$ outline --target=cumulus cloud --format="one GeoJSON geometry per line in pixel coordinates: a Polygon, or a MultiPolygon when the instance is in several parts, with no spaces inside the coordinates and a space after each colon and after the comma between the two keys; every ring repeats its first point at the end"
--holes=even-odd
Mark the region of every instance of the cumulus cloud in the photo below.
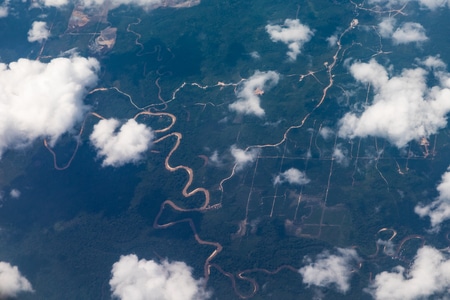
{"type": "Polygon", "coordinates": [[[119,121],[115,119],[103,119],[96,124],[90,137],[90,141],[98,151],[98,156],[104,158],[101,166],[109,166],[118,167],[131,162],[136,163],[141,159],[144,152],[148,150],[154,135],[153,131],[143,124],[137,123],[134,119],[130,119],[125,123],[121,125],[119,121]]]}
{"type": "Polygon", "coordinates": [[[422,204],[418,204],[415,208],[415,212],[421,217],[429,217],[432,229],[432,230],[437,231],[440,229],[440,225],[446,220],[450,219],[450,168],[442,176],[441,183],[437,186],[438,196],[434,201],[427,205],[422,204]]]}
{"type": "Polygon", "coordinates": [[[17,296],[21,292],[33,292],[32,286],[28,280],[24,277],[21,274],[17,267],[18,266],[13,266],[9,263],[0,261],[0,299],[7,298],[12,298],[17,296]]]}
{"type": "Polygon", "coordinates": [[[119,261],[115,263],[112,268],[112,277],[109,282],[113,296],[123,300],[134,300],[138,299],[143,300],[198,300],[209,299],[211,295],[203,286],[203,280],[193,278],[192,273],[192,269],[183,262],[169,262],[165,260],[160,263],[151,260],[139,259],[136,255],[131,254],[126,256],[121,256],[119,261]]]}
{"type": "Polygon", "coordinates": [[[285,182],[287,182],[292,185],[303,185],[307,184],[311,181],[310,180],[306,175],[305,173],[295,168],[291,168],[277,175],[274,179],[274,185],[281,184],[285,182]]]}
{"type": "Polygon", "coordinates": [[[376,300],[398,300],[429,299],[433,296],[441,296],[448,293],[450,286],[450,261],[449,256],[430,246],[425,246],[419,249],[413,262],[407,271],[403,266],[397,266],[390,272],[383,272],[377,275],[372,283],[367,290],[376,300]]]}
{"type": "Polygon", "coordinates": [[[378,30],[381,36],[385,38],[390,38],[392,35],[394,31],[396,20],[393,18],[384,18],[378,25],[378,30]]]}
{"type": "Polygon", "coordinates": [[[310,41],[313,35],[313,31],[307,26],[300,23],[299,19],[286,19],[283,25],[267,25],[265,28],[270,37],[273,42],[282,42],[288,45],[289,50],[287,54],[290,60],[294,61],[300,53],[303,46],[306,42],[310,41]]]}
{"type": "Polygon", "coordinates": [[[343,165],[343,166],[347,166],[348,164],[348,159],[346,155],[347,154],[347,150],[344,148],[343,148],[341,144],[337,144],[334,148],[333,150],[332,157],[337,163],[343,165]]]}
{"type": "Polygon", "coordinates": [[[379,23],[378,28],[380,35],[385,38],[391,38],[394,44],[420,43],[425,41],[429,38],[426,35],[424,27],[421,24],[413,22],[407,22],[403,24],[399,27],[395,29],[395,23],[396,23],[394,18],[385,18],[379,23]]]}
{"type": "Polygon", "coordinates": [[[250,57],[256,60],[258,60],[262,57],[260,55],[257,51],[254,51],[250,52],[250,57]]]}
{"type": "Polygon", "coordinates": [[[335,34],[331,36],[326,39],[328,43],[329,46],[332,47],[337,45],[338,38],[337,34],[335,34]]]}
{"type": "Polygon", "coordinates": [[[221,159],[217,150],[215,150],[208,158],[208,162],[212,164],[214,166],[221,167],[223,164],[222,157],[221,159]]]}
{"type": "MultiPolygon", "coordinates": [[[[446,126],[447,122],[446,116],[450,109],[450,104],[448,100],[450,96],[450,88],[449,74],[442,70],[435,70],[432,74],[440,83],[431,87],[427,87],[427,76],[431,75],[425,59],[422,63],[426,68],[418,67],[411,69],[404,69],[398,76],[389,76],[388,71],[373,59],[366,63],[354,63],[350,68],[350,72],[355,79],[362,83],[369,84],[373,87],[375,95],[371,104],[364,108],[361,113],[349,112],[339,121],[339,136],[351,138],[373,136],[385,138],[399,148],[403,148],[408,142],[430,136],[446,126]]],[[[431,59],[435,65],[438,58],[431,59]]]]}
{"type": "Polygon", "coordinates": [[[329,288],[332,287],[341,293],[346,293],[350,288],[350,280],[354,266],[360,259],[355,249],[338,248],[336,254],[330,254],[327,250],[318,255],[314,261],[307,257],[304,262],[308,264],[307,265],[299,269],[299,273],[303,276],[303,282],[309,286],[312,285],[329,288]]]}
{"type": "Polygon", "coordinates": [[[436,9],[441,7],[450,6],[450,1],[448,0],[412,0],[414,1],[408,0],[369,0],[368,3],[371,4],[376,4],[385,5],[389,7],[406,4],[406,3],[415,1],[416,2],[423,7],[432,10],[436,9]]]}
{"type": "Polygon", "coordinates": [[[0,5],[0,18],[3,18],[8,16],[9,12],[9,0],[5,1],[0,5]]]}
{"type": "Polygon", "coordinates": [[[322,137],[322,138],[326,140],[328,139],[335,134],[334,131],[330,128],[325,126],[320,128],[319,133],[322,137]]]}
{"type": "Polygon", "coordinates": [[[36,42],[36,41],[40,43],[45,40],[50,36],[50,32],[47,26],[47,23],[42,21],[34,21],[31,28],[28,32],[28,41],[31,42],[36,42]]]}
{"type": "Polygon", "coordinates": [[[229,105],[229,109],[238,113],[243,114],[250,115],[254,115],[259,117],[263,117],[265,115],[265,111],[261,108],[260,103],[260,99],[259,95],[264,94],[265,90],[271,88],[277,84],[279,80],[279,74],[273,71],[263,72],[257,71],[239,87],[237,93],[238,100],[235,102],[229,105]]]}
{"type": "MultiPolygon", "coordinates": [[[[142,7],[146,9],[151,9],[166,5],[166,1],[162,0],[80,0],[79,3],[85,7],[89,7],[100,6],[106,3],[108,4],[110,9],[118,8],[121,5],[133,5],[142,7]]],[[[46,6],[61,7],[66,5],[70,3],[70,0],[41,0],[40,2],[46,6]]],[[[175,0],[171,2],[171,7],[182,3],[187,1],[185,0],[175,0]]],[[[201,1],[197,0],[191,1],[191,6],[199,3],[201,1]]]]}
{"type": "Polygon", "coordinates": [[[21,193],[18,189],[12,189],[10,192],[10,197],[16,199],[20,197],[21,193]]]}
{"type": "Polygon", "coordinates": [[[246,151],[238,148],[234,145],[232,145],[230,149],[232,155],[235,161],[236,167],[236,171],[240,171],[241,170],[248,165],[254,162],[257,158],[260,152],[260,150],[256,148],[252,148],[252,149],[246,151]]]}
{"type": "Polygon", "coordinates": [[[47,63],[43,63],[35,60],[21,59],[8,65],[0,62],[0,121],[0,157],[7,148],[18,148],[26,146],[38,138],[50,137],[50,146],[54,144],[61,135],[73,129],[74,125],[82,119],[87,107],[82,103],[88,89],[94,86],[98,80],[99,62],[93,58],[73,57],[69,58],[56,58],[47,63]]]}
{"type": "Polygon", "coordinates": [[[440,56],[430,56],[421,61],[421,62],[423,65],[431,69],[438,70],[442,70],[446,68],[446,64],[438,57],[440,56]]]}
{"type": "Polygon", "coordinates": [[[378,246],[382,246],[383,248],[383,253],[389,256],[394,256],[396,252],[395,248],[395,244],[390,240],[384,240],[378,239],[376,243],[378,246]]]}
{"type": "Polygon", "coordinates": [[[425,42],[428,38],[426,35],[424,27],[421,24],[413,22],[407,22],[403,24],[393,32],[392,37],[394,44],[405,44],[413,42],[425,42]]]}

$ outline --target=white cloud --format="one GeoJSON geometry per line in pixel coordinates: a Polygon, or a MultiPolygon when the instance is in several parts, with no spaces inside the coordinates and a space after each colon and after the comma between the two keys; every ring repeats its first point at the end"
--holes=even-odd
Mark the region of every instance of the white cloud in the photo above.
{"type": "Polygon", "coordinates": [[[393,32],[392,37],[394,44],[405,44],[413,42],[425,42],[428,38],[426,35],[424,27],[421,24],[413,22],[407,22],[403,24],[393,32]]]}
{"type": "Polygon", "coordinates": [[[291,168],[277,175],[274,179],[274,185],[281,184],[285,182],[287,182],[292,185],[303,185],[307,184],[311,181],[310,180],[306,175],[305,173],[295,168],[291,168]]]}
{"type": "Polygon", "coordinates": [[[390,240],[384,240],[378,239],[376,243],[379,246],[383,246],[383,253],[389,256],[394,256],[396,252],[395,248],[395,244],[390,240]]]}
{"type": "Polygon", "coordinates": [[[41,0],[40,2],[44,4],[46,6],[60,7],[68,4],[69,2],[69,0],[41,0]]]}
{"type": "Polygon", "coordinates": [[[250,54],[251,58],[256,59],[254,60],[259,60],[261,58],[260,54],[256,51],[252,51],[250,54]]]}
{"type": "Polygon", "coordinates": [[[10,197],[14,198],[15,199],[19,198],[21,194],[21,192],[17,189],[12,189],[10,192],[10,197]]]}
{"type": "Polygon", "coordinates": [[[42,21],[34,21],[31,28],[28,32],[28,41],[31,42],[36,42],[36,41],[40,43],[45,40],[50,36],[50,32],[47,26],[47,23],[42,21]]]}
{"type": "Polygon", "coordinates": [[[213,151],[212,155],[208,157],[209,163],[210,163],[214,166],[221,167],[223,164],[223,162],[221,158],[220,158],[217,150],[216,150],[214,151],[213,151]]]}
{"type": "Polygon", "coordinates": [[[330,128],[325,126],[320,128],[319,133],[322,137],[322,138],[326,140],[330,138],[331,136],[335,134],[333,130],[330,128]]]}
{"type": "Polygon", "coordinates": [[[377,275],[372,283],[367,290],[376,300],[398,300],[428,299],[432,296],[443,295],[448,294],[450,287],[450,261],[449,257],[433,247],[425,246],[418,250],[417,255],[407,271],[403,266],[397,266],[390,272],[383,272],[377,275]]]}
{"type": "Polygon", "coordinates": [[[131,162],[135,163],[141,159],[144,152],[147,151],[154,136],[154,134],[152,130],[143,124],[137,123],[134,119],[130,119],[118,129],[120,122],[115,119],[103,119],[96,124],[90,137],[90,141],[98,151],[98,156],[104,158],[101,166],[109,166],[118,167],[131,162]]]}
{"type": "Polygon", "coordinates": [[[439,193],[438,197],[431,203],[427,205],[422,204],[418,204],[415,208],[415,212],[421,217],[429,217],[430,219],[431,226],[434,231],[438,231],[441,224],[446,220],[450,219],[450,169],[442,175],[441,183],[437,186],[437,190],[439,193]]]}
{"type": "Polygon", "coordinates": [[[416,1],[417,2],[423,7],[433,10],[441,7],[450,6],[450,1],[448,0],[396,0],[369,0],[368,3],[371,4],[380,4],[385,5],[391,7],[398,5],[402,5],[407,3],[410,2],[416,1]]]}
{"type": "MultiPolygon", "coordinates": [[[[373,136],[385,138],[399,148],[403,147],[413,140],[417,140],[435,133],[440,129],[445,127],[447,123],[446,115],[450,110],[450,91],[449,74],[444,71],[435,71],[433,76],[440,81],[440,85],[428,87],[426,81],[431,72],[427,68],[417,67],[413,69],[404,69],[400,75],[389,77],[387,70],[373,59],[368,63],[354,63],[350,68],[350,72],[355,79],[361,83],[370,84],[375,94],[371,104],[364,108],[363,113],[348,112],[339,122],[339,136],[351,138],[373,136]]],[[[439,59],[434,57],[434,61],[439,59]]]]}
{"type": "MultiPolygon", "coordinates": [[[[106,3],[108,3],[110,10],[118,7],[121,5],[133,5],[142,7],[146,9],[153,9],[162,6],[166,5],[166,1],[162,0],[79,0],[80,4],[86,7],[100,6],[106,3]]],[[[41,0],[40,2],[46,6],[61,7],[66,5],[70,3],[70,0],[41,0]]],[[[175,0],[171,2],[171,7],[188,1],[186,0],[175,0]]],[[[198,4],[201,1],[197,0],[190,2],[191,6],[198,4]]]]}
{"type": "Polygon", "coordinates": [[[210,298],[210,293],[203,288],[203,279],[195,279],[192,275],[192,269],[183,262],[169,262],[165,260],[159,263],[152,260],[138,259],[136,255],[131,254],[126,256],[121,256],[120,260],[113,265],[112,270],[112,277],[109,282],[113,296],[123,300],[201,300],[210,298]]]}
{"type": "Polygon", "coordinates": [[[446,64],[437,56],[429,56],[421,62],[423,65],[431,69],[439,70],[440,69],[444,69],[446,68],[446,64]]]}
{"type": "Polygon", "coordinates": [[[394,44],[398,44],[417,43],[426,41],[428,39],[426,35],[424,27],[421,24],[413,22],[407,22],[403,24],[399,27],[395,29],[395,24],[396,22],[394,18],[385,18],[379,23],[378,28],[380,35],[385,38],[391,38],[394,44]]]}
{"type": "Polygon", "coordinates": [[[318,255],[314,263],[309,257],[304,260],[309,265],[307,265],[298,270],[303,277],[303,282],[309,286],[314,285],[322,287],[334,287],[339,293],[346,293],[350,288],[350,284],[349,282],[355,265],[360,259],[355,249],[351,249],[337,248],[337,254],[330,254],[327,250],[318,255]]]}
{"type": "MultiPolygon", "coordinates": [[[[450,2],[447,0],[415,0],[422,6],[432,10],[442,7],[449,6],[450,4],[450,2]]],[[[408,0],[403,0],[403,2],[406,2],[408,0]]]]}
{"type": "Polygon", "coordinates": [[[329,46],[332,47],[337,45],[338,37],[338,36],[339,35],[335,34],[331,36],[326,39],[328,43],[329,46]]]}
{"type": "Polygon", "coordinates": [[[9,12],[9,0],[7,0],[3,2],[0,6],[0,18],[3,18],[8,16],[9,12]]]}
{"type": "Polygon", "coordinates": [[[250,115],[254,115],[260,117],[264,116],[265,112],[260,105],[260,99],[259,95],[262,95],[266,89],[269,89],[277,84],[279,80],[279,74],[273,71],[264,72],[256,71],[253,75],[242,84],[238,89],[237,94],[238,100],[235,102],[229,105],[229,109],[238,113],[250,115]]]}
{"type": "Polygon", "coordinates": [[[236,167],[236,171],[239,171],[249,164],[253,163],[257,158],[260,152],[259,148],[254,148],[246,151],[238,148],[234,145],[232,145],[230,149],[231,153],[235,160],[236,167]]]}
{"type": "Polygon", "coordinates": [[[341,144],[337,144],[334,148],[332,155],[332,158],[339,164],[346,166],[348,165],[348,159],[346,156],[347,150],[342,148],[342,146],[341,144]]]}
{"type": "Polygon", "coordinates": [[[14,297],[16,297],[18,293],[23,292],[33,292],[32,286],[28,280],[24,277],[21,274],[17,267],[18,266],[13,266],[9,263],[0,261],[0,299],[14,297]]]}
{"type": "Polygon", "coordinates": [[[302,48],[305,43],[309,41],[313,35],[313,31],[307,26],[300,23],[299,19],[287,19],[284,21],[284,25],[267,25],[265,28],[270,37],[273,42],[282,42],[288,45],[289,50],[287,54],[290,60],[294,61],[300,53],[302,48]]]}
{"type": "Polygon", "coordinates": [[[96,84],[98,78],[99,64],[97,60],[93,58],[73,57],[69,58],[56,58],[47,63],[43,63],[35,60],[21,59],[8,65],[0,62],[0,121],[0,157],[7,148],[17,148],[26,146],[38,138],[50,137],[50,146],[54,144],[61,135],[73,129],[74,125],[82,119],[87,108],[82,101],[88,89],[96,84]]]}
{"type": "Polygon", "coordinates": [[[392,35],[394,31],[394,28],[396,21],[394,18],[384,18],[378,25],[378,30],[381,36],[385,38],[390,38],[392,35]]]}

